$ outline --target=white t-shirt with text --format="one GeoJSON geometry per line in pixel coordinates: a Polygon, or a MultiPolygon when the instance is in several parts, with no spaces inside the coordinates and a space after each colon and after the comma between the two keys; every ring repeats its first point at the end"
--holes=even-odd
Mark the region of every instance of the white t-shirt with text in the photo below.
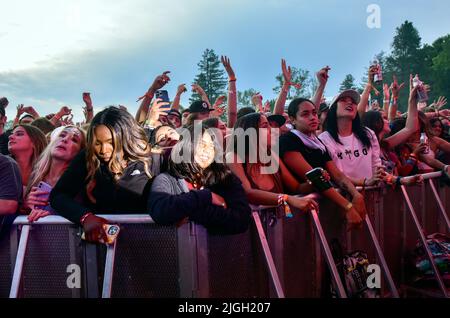
{"type": "Polygon", "coordinates": [[[352,133],[350,136],[344,137],[339,135],[339,139],[342,144],[337,143],[330,134],[326,131],[320,134],[319,137],[326,146],[333,161],[340,170],[346,175],[350,177],[359,179],[366,178],[371,178],[377,166],[381,166],[380,151],[379,143],[374,132],[366,127],[369,133],[369,137],[372,146],[369,148],[363,145],[361,141],[352,133]]]}

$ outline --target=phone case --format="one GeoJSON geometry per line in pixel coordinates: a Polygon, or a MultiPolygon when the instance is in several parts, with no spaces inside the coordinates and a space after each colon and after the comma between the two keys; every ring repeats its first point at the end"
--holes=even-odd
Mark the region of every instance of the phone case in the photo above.
{"type": "Polygon", "coordinates": [[[332,184],[323,177],[323,171],[325,171],[321,168],[315,168],[306,173],[305,175],[307,178],[316,189],[320,192],[324,191],[332,187],[332,184]]]}

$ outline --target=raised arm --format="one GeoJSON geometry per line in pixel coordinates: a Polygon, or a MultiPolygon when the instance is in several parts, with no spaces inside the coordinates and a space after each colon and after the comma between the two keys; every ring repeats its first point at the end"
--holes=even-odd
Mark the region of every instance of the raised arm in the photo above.
{"type": "Polygon", "coordinates": [[[63,106],[50,120],[50,121],[53,125],[58,126],[58,124],[62,117],[65,116],[70,115],[72,111],[68,106],[63,106]]]}
{"type": "MultiPolygon", "coordinates": [[[[287,97],[290,87],[294,83],[291,83],[292,76],[292,72],[291,67],[286,65],[286,62],[283,58],[281,61],[282,72],[284,80],[283,84],[280,91],[279,95],[275,104],[274,110],[273,114],[283,114],[284,112],[284,108],[287,97]]],[[[301,85],[302,84],[297,84],[299,89],[301,85]]]]}
{"type": "Polygon", "coordinates": [[[383,85],[383,104],[382,111],[384,115],[385,115],[387,119],[389,115],[389,111],[390,93],[390,88],[386,83],[384,84],[383,85]]]}
{"type": "Polygon", "coordinates": [[[221,61],[228,75],[228,83],[229,81],[228,90],[228,127],[233,127],[237,119],[237,96],[236,81],[236,77],[234,71],[231,66],[229,58],[225,56],[221,56],[221,61]]]}
{"type": "Polygon", "coordinates": [[[180,84],[177,89],[177,92],[172,103],[171,109],[179,110],[180,98],[183,93],[187,91],[185,84],[180,84]]]}
{"type": "Polygon", "coordinates": [[[83,112],[85,116],[85,123],[90,123],[93,118],[94,114],[93,110],[93,106],[89,91],[82,94],[83,100],[86,106],[84,107],[83,108],[83,112]]]}
{"type": "Polygon", "coordinates": [[[316,90],[315,94],[312,99],[317,111],[319,110],[320,105],[326,84],[329,77],[328,72],[331,68],[328,66],[326,66],[316,73],[317,80],[319,85],[318,86],[316,90]]]}
{"type": "Polygon", "coordinates": [[[369,67],[368,76],[368,81],[362,94],[361,97],[360,101],[357,108],[360,117],[361,119],[366,111],[366,109],[370,94],[373,88],[373,78],[375,73],[377,72],[374,66],[369,67]]]}
{"type": "Polygon", "coordinates": [[[254,105],[256,110],[261,113],[263,113],[264,112],[262,100],[263,100],[263,98],[259,92],[258,92],[252,96],[251,99],[252,104],[254,105]]]}
{"type": "Polygon", "coordinates": [[[167,74],[171,71],[166,71],[162,74],[157,76],[149,88],[146,94],[139,98],[138,101],[142,100],[141,104],[138,109],[135,118],[138,123],[142,123],[146,119],[148,111],[149,106],[157,89],[160,89],[166,85],[170,80],[167,74]]]}
{"type": "MultiPolygon", "coordinates": [[[[400,90],[404,87],[404,82],[399,85],[397,79],[395,75],[393,75],[393,83],[391,84],[392,98],[391,102],[389,106],[388,117],[388,121],[391,122],[396,118],[398,106],[398,99],[400,90]]],[[[412,75],[410,75],[410,93],[412,90],[412,75]]],[[[417,101],[416,103],[416,111],[417,109],[417,101]]],[[[409,108],[411,106],[408,106],[408,110],[409,108]]]]}
{"type": "Polygon", "coordinates": [[[192,89],[192,91],[197,93],[200,96],[201,100],[207,103],[209,108],[211,108],[211,104],[207,95],[203,88],[199,85],[195,83],[191,85],[192,89]]]}
{"type": "Polygon", "coordinates": [[[24,107],[24,105],[23,104],[19,104],[17,107],[17,111],[16,116],[13,122],[13,127],[19,124],[20,119],[21,115],[25,112],[24,107]]]}
{"type": "Polygon", "coordinates": [[[417,87],[411,89],[409,97],[407,118],[405,127],[395,134],[384,139],[384,142],[388,148],[393,148],[403,143],[415,132],[419,129],[418,113],[417,104],[417,87]]]}

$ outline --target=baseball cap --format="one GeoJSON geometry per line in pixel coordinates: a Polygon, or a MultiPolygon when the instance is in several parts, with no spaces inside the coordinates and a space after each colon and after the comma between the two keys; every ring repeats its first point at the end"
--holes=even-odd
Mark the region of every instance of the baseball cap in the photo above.
{"type": "Polygon", "coordinates": [[[277,123],[279,127],[283,126],[285,124],[286,120],[282,115],[277,114],[273,114],[267,113],[266,115],[267,119],[269,122],[272,121],[277,123]]]}
{"type": "Polygon", "coordinates": [[[343,91],[334,97],[331,103],[330,108],[336,105],[338,100],[345,97],[350,97],[357,105],[360,101],[360,94],[355,90],[349,89],[343,91]]]}
{"type": "Polygon", "coordinates": [[[210,109],[208,104],[205,102],[200,100],[198,101],[194,101],[187,110],[191,113],[196,113],[209,112],[213,110],[211,109],[210,109]]]}

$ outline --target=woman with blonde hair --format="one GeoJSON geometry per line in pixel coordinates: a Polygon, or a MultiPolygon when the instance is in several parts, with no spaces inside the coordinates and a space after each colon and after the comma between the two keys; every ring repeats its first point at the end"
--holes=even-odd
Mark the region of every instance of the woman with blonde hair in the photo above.
{"type": "Polygon", "coordinates": [[[150,154],[151,149],[145,132],[128,112],[114,106],[110,106],[97,114],[92,121],[87,134],[87,148],[76,157],[57,183],[50,196],[50,204],[58,213],[75,223],[81,225],[84,229],[86,240],[95,242],[106,241],[106,234],[102,226],[108,222],[94,213],[141,213],[146,210],[147,198],[153,176],[158,167],[150,174],[151,160],[150,154]],[[76,196],[81,193],[83,200],[82,204],[75,200],[76,196]]]}
{"type": "Polygon", "coordinates": [[[31,211],[28,217],[30,222],[36,221],[40,218],[54,213],[49,204],[48,200],[51,190],[74,158],[81,150],[85,148],[85,135],[83,131],[74,126],[66,126],[56,135],[43,152],[35,165],[24,194],[25,200],[25,208],[31,211]]]}

